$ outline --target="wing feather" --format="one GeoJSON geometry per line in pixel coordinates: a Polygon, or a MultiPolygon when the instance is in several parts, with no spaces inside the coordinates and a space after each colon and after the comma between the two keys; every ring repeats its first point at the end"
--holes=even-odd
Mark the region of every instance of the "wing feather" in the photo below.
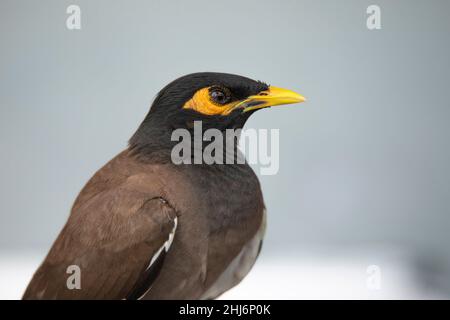
{"type": "MultiPolygon", "coordinates": [[[[177,224],[176,211],[155,192],[136,190],[131,182],[136,181],[136,177],[131,177],[122,184],[95,194],[84,202],[75,206],[68,221],[55,242],[45,260],[35,274],[24,295],[23,299],[113,299],[138,298],[149,289],[157,277],[174,236],[177,224]],[[70,265],[79,265],[81,272],[81,289],[68,289],[67,280],[70,275],[65,272],[70,265]]],[[[139,177],[140,183],[145,177],[139,177]]]]}

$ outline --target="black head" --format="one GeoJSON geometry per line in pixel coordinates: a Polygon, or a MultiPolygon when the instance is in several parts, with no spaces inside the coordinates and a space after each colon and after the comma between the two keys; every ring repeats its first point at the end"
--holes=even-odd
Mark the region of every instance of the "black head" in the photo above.
{"type": "Polygon", "coordinates": [[[131,146],[143,145],[156,140],[161,141],[167,141],[173,130],[181,128],[191,130],[195,121],[201,121],[204,130],[212,128],[221,130],[242,128],[249,116],[256,110],[276,105],[300,102],[305,101],[302,96],[292,91],[271,86],[265,83],[237,75],[222,73],[205,72],[186,75],[175,80],[162,89],[155,99],[148,114],[135,134],[130,141],[131,146]]]}
{"type": "Polygon", "coordinates": [[[262,82],[236,75],[221,73],[204,72],[191,74],[179,78],[173,81],[160,91],[155,100],[147,117],[156,117],[164,119],[166,123],[173,128],[189,127],[191,122],[195,120],[201,120],[204,125],[221,129],[228,128],[231,122],[238,120],[239,116],[244,118],[248,118],[248,114],[244,117],[242,112],[232,109],[233,105],[249,97],[268,90],[269,86],[262,82]]]}

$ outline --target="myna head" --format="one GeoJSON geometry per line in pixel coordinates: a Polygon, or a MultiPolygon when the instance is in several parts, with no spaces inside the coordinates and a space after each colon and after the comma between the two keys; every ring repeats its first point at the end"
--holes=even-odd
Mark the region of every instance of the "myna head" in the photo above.
{"type": "Polygon", "coordinates": [[[175,80],[162,89],[156,97],[146,118],[130,141],[131,146],[140,146],[150,143],[154,145],[156,141],[162,142],[170,139],[170,135],[173,130],[179,128],[192,129],[194,121],[201,121],[204,130],[212,128],[221,130],[242,128],[249,116],[256,111],[265,108],[280,105],[304,102],[305,98],[301,95],[293,91],[272,86],[260,81],[256,81],[242,76],[223,73],[204,72],[186,75],[175,80]]]}

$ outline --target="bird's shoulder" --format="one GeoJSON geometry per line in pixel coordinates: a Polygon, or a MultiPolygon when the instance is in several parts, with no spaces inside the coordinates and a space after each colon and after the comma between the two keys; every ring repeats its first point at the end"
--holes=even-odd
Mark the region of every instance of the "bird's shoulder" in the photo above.
{"type": "Polygon", "coordinates": [[[89,180],[81,190],[74,203],[72,211],[76,211],[81,206],[90,201],[100,194],[116,189],[137,191],[151,195],[160,192],[162,182],[157,172],[163,170],[160,167],[145,163],[139,161],[131,155],[129,151],[125,150],[112,159],[96,172],[89,180]]]}
{"type": "MultiPolygon", "coordinates": [[[[66,235],[75,232],[80,232],[79,228],[84,228],[87,234],[93,233],[92,229],[103,230],[111,238],[124,232],[126,230],[121,230],[116,226],[123,226],[130,227],[130,223],[134,221],[141,223],[145,232],[154,225],[158,227],[170,224],[167,215],[172,218],[176,210],[167,199],[166,180],[164,176],[167,169],[163,166],[142,162],[131,155],[126,149],[97,171],[80,192],[73,205],[66,227],[66,235]],[[112,221],[106,224],[105,221],[112,221]],[[144,219],[148,221],[139,221],[144,219]]],[[[141,240],[136,235],[136,230],[133,230],[134,236],[129,238],[137,241],[141,240]]]]}
{"type": "Polygon", "coordinates": [[[64,226],[43,263],[34,276],[24,296],[30,299],[42,298],[46,299],[57,298],[122,298],[130,294],[135,298],[149,287],[158,271],[148,267],[159,263],[153,259],[165,256],[161,250],[168,250],[177,225],[177,210],[165,199],[157,168],[134,161],[127,152],[123,152],[109,162],[93,176],[80,193],[64,226]],[[66,270],[71,265],[78,266],[83,274],[82,290],[68,290],[66,286],[67,275],[66,270]]]}

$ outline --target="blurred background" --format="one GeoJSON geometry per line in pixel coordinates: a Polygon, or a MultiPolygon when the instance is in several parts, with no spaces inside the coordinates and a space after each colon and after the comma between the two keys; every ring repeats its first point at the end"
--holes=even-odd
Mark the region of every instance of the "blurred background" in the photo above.
{"type": "Polygon", "coordinates": [[[277,175],[260,177],[268,211],[268,230],[261,256],[251,273],[240,285],[222,297],[233,299],[297,299],[332,298],[345,299],[450,298],[450,151],[449,138],[450,26],[448,1],[364,0],[267,1],[263,0],[191,1],[61,1],[1,0],[0,5],[0,216],[0,299],[18,299],[64,224],[76,195],[95,171],[126,147],[127,141],[144,117],[154,96],[165,84],[184,74],[200,71],[216,71],[240,74],[300,92],[309,99],[305,104],[262,110],[250,119],[246,128],[280,129],[280,168],[277,175]],[[81,30],[66,29],[67,7],[72,4],[81,7],[81,30]],[[368,30],[366,8],[372,4],[381,7],[381,30],[368,30]]]}

